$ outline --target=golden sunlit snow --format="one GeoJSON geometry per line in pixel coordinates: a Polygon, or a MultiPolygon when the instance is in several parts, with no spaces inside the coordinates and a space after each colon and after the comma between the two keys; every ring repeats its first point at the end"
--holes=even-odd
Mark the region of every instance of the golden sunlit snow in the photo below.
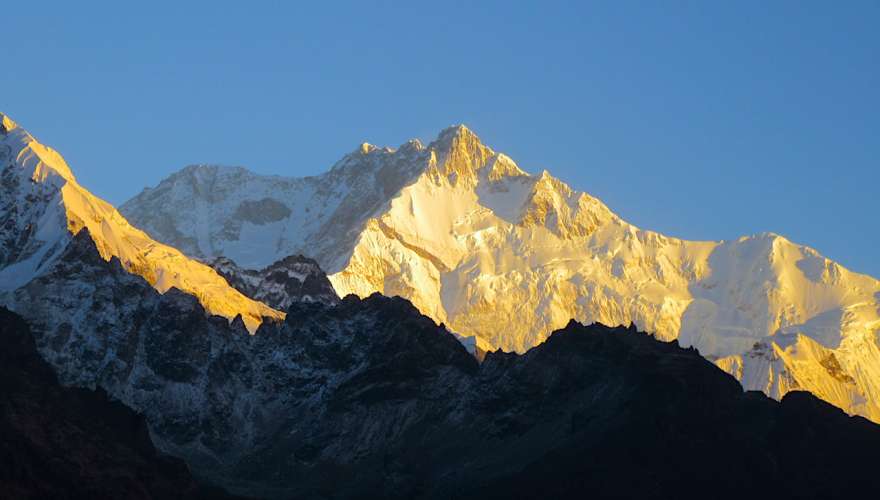
{"type": "MultiPolygon", "coordinates": [[[[283,314],[244,296],[233,288],[211,268],[185,256],[180,251],[152,240],[142,231],[135,228],[110,204],[96,197],[79,185],[62,156],[52,149],[41,144],[3,114],[3,125],[12,139],[7,139],[7,143],[14,141],[18,150],[14,152],[15,166],[37,185],[50,185],[57,188],[59,219],[66,221],[67,234],[49,227],[33,228],[36,236],[47,235],[65,240],[87,227],[105,261],[117,256],[128,271],[143,277],[161,293],[173,287],[196,296],[208,312],[231,319],[240,314],[249,330],[254,331],[265,318],[282,318],[283,314]]],[[[45,241],[44,245],[53,245],[57,241],[45,241]]],[[[55,221],[46,220],[47,225],[55,221]]]]}

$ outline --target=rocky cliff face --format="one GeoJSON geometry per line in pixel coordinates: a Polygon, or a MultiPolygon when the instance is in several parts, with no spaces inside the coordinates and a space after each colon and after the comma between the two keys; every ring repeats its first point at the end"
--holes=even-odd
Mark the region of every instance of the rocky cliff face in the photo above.
{"type": "Polygon", "coordinates": [[[749,387],[778,399],[791,390],[807,390],[848,411],[880,421],[880,281],[848,270],[811,249],[769,233],[720,242],[685,241],[638,228],[620,219],[598,199],[573,189],[546,172],[530,176],[508,157],[487,147],[466,127],[452,127],[427,146],[413,141],[396,150],[366,145],[345,157],[328,173],[313,178],[295,179],[259,176],[242,169],[191,166],[126,203],[121,211],[155,237],[196,256],[232,258],[246,267],[260,268],[287,255],[302,253],[314,257],[327,272],[340,297],[352,292],[364,298],[375,292],[407,298],[423,313],[459,334],[475,338],[478,349],[525,352],[573,318],[584,323],[635,324],[665,340],[678,339],[683,345],[693,346],[749,387]],[[271,216],[257,217],[252,207],[272,205],[271,216]]]}
{"type": "Polygon", "coordinates": [[[283,323],[267,322],[252,337],[241,322],[208,316],[196,299],[173,289],[160,296],[147,282],[126,272],[117,260],[104,261],[85,230],[75,238],[51,271],[18,290],[10,300],[32,321],[40,350],[66,383],[99,387],[144,414],[159,448],[186,459],[198,476],[243,495],[279,498],[500,498],[547,495],[558,498],[609,497],[679,498],[709,492],[718,497],[769,496],[809,498],[843,498],[879,488],[872,457],[880,442],[880,429],[862,418],[849,416],[807,394],[794,392],[778,403],[756,393],[744,393],[736,381],[694,352],[629,329],[571,324],[525,355],[490,353],[480,365],[454,337],[401,298],[347,296],[336,306],[304,302],[293,303],[283,323]]]}
{"type": "Polygon", "coordinates": [[[0,337],[4,345],[0,352],[0,493],[4,498],[103,499],[226,498],[222,491],[198,486],[182,461],[158,454],[150,440],[145,419],[118,402],[111,401],[103,389],[91,390],[61,387],[52,369],[39,355],[29,328],[22,318],[0,306],[0,337]]]}
{"type": "Polygon", "coordinates": [[[293,304],[299,302],[317,302],[331,305],[338,302],[339,298],[326,275],[314,260],[299,255],[287,257],[260,270],[243,269],[230,259],[221,257],[214,260],[208,264],[219,274],[224,277],[231,286],[249,298],[259,301],[279,311],[285,311],[293,304]]]}

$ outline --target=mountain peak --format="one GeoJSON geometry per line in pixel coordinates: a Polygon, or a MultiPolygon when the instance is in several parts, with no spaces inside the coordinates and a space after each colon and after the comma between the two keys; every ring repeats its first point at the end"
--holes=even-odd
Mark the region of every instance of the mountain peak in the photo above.
{"type": "Polygon", "coordinates": [[[482,143],[476,134],[463,124],[458,124],[446,128],[441,131],[437,138],[432,144],[438,151],[449,151],[457,149],[467,149],[471,150],[478,149],[488,149],[482,143]]]}
{"type": "Polygon", "coordinates": [[[456,125],[444,129],[430,146],[431,150],[435,151],[437,155],[437,164],[446,175],[454,174],[456,178],[473,177],[476,171],[487,165],[491,158],[495,156],[495,152],[486,146],[482,144],[478,136],[464,125],[456,125]]]}
{"type": "Polygon", "coordinates": [[[478,139],[475,133],[471,130],[464,124],[457,124],[444,128],[440,133],[438,137],[442,140],[443,138],[450,137],[456,137],[471,136],[478,139]]]}
{"type": "Polygon", "coordinates": [[[61,155],[54,150],[40,143],[30,134],[5,114],[0,113],[0,142],[5,145],[10,159],[16,158],[22,168],[19,175],[26,175],[36,182],[44,182],[49,179],[55,179],[59,186],[67,182],[75,182],[75,178],[72,172],[61,155]]]}
{"type": "Polygon", "coordinates": [[[12,120],[4,113],[0,112],[0,134],[6,134],[11,131],[17,128],[17,124],[12,120]]]}

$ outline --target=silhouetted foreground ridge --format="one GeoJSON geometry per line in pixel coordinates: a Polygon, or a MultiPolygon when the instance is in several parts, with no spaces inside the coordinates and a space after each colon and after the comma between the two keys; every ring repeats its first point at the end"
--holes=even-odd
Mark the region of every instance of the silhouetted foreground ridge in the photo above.
{"type": "Polygon", "coordinates": [[[151,443],[145,420],[123,404],[109,400],[105,391],[62,387],[48,364],[40,358],[27,325],[20,317],[0,306],[0,338],[3,346],[0,350],[0,499],[65,499],[228,498],[220,490],[197,486],[182,460],[160,455],[151,443]]]}

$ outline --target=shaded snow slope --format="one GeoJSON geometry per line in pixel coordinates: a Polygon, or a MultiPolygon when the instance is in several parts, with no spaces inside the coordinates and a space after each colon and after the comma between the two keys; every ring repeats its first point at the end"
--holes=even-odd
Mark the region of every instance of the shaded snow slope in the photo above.
{"type": "Polygon", "coordinates": [[[761,390],[778,399],[792,389],[806,389],[852,413],[880,420],[880,354],[877,338],[880,321],[880,281],[849,271],[812,250],[771,232],[724,242],[692,242],[669,237],[628,224],[591,195],[575,191],[545,171],[535,176],[524,172],[508,157],[482,144],[474,133],[460,125],[446,130],[427,148],[414,140],[396,150],[363,145],[321,176],[298,179],[260,176],[243,169],[206,166],[188,167],[124,204],[121,211],[158,239],[201,258],[228,257],[247,267],[260,268],[285,256],[300,253],[314,257],[327,272],[340,297],[352,292],[363,297],[375,292],[408,298],[424,313],[461,335],[475,336],[482,349],[498,348],[522,352],[543,342],[549,333],[570,321],[635,324],[662,339],[680,339],[737,377],[746,387],[761,390]]]}
{"type": "Polygon", "coordinates": [[[196,296],[209,312],[231,319],[240,314],[251,329],[255,329],[265,317],[281,318],[282,314],[239,293],[212,269],[186,256],[176,249],[157,242],[131,224],[110,204],[96,197],[80,185],[60,154],[42,144],[8,117],[1,114],[2,126],[0,130],[0,194],[0,292],[13,290],[27,283],[50,268],[73,236],[85,227],[89,230],[103,258],[118,257],[125,269],[144,278],[161,293],[174,287],[196,296]]]}

